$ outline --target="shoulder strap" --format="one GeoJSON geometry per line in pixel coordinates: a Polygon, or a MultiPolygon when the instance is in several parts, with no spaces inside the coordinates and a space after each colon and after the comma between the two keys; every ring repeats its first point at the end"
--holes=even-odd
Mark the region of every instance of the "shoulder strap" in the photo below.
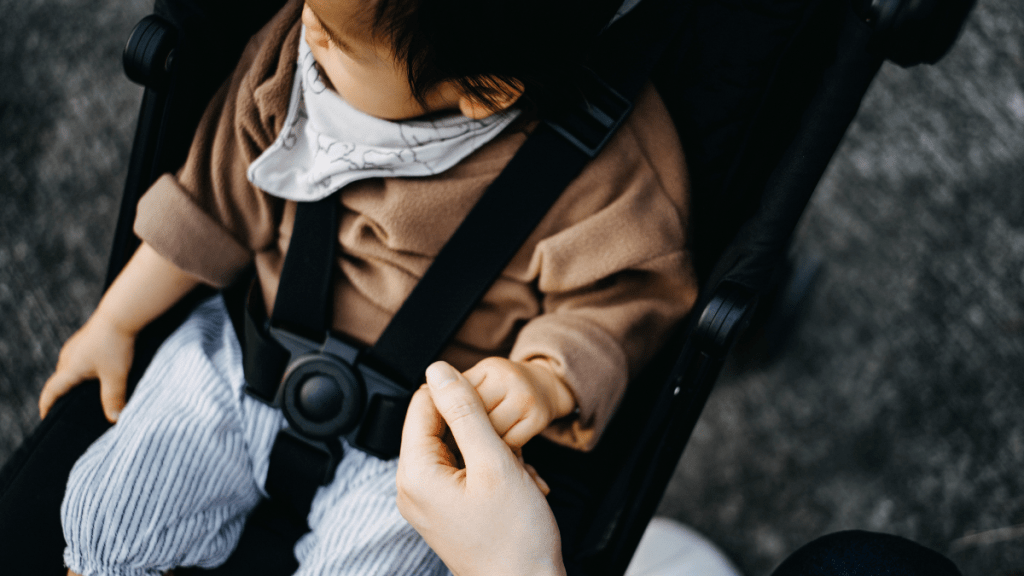
{"type": "Polygon", "coordinates": [[[644,7],[643,23],[652,31],[651,42],[635,42],[635,38],[614,38],[611,43],[620,48],[614,55],[599,55],[608,68],[600,70],[601,76],[588,71],[581,82],[582,104],[545,121],[534,131],[450,239],[370,351],[371,358],[381,365],[390,366],[413,388],[421,383],[425,368],[439,355],[469,314],[566,187],[600,151],[632,110],[632,104],[643,88],[687,10],[689,3],[670,0],[644,7]]]}
{"type": "MultiPolygon", "coordinates": [[[[672,37],[666,33],[656,44],[642,47],[634,57],[635,67],[617,66],[613,89],[595,74],[587,73],[581,86],[582,104],[540,124],[493,183],[447,243],[366,356],[371,365],[397,378],[412,391],[422,382],[425,368],[439,355],[472,310],[563,191],[593,157],[597,155],[632,109],[632,103],[643,87],[658,57],[672,37]]],[[[292,246],[309,243],[305,248],[288,252],[271,322],[322,335],[329,312],[328,302],[333,254],[324,252],[326,245],[336,243],[336,224],[318,204],[299,204],[292,246]],[[305,230],[305,212],[315,212],[321,216],[307,219],[324,227],[317,233],[305,230]],[[316,243],[319,264],[313,265],[313,257],[305,253],[316,243]],[[302,272],[290,277],[293,270],[302,272]]],[[[673,25],[678,21],[678,14],[672,14],[673,25]]]]}
{"type": "Polygon", "coordinates": [[[332,293],[332,276],[337,240],[338,199],[335,194],[315,202],[302,202],[298,204],[288,251],[283,266],[277,294],[274,305],[271,324],[277,327],[282,327],[319,342],[329,327],[332,293]]]}
{"type": "MultiPolygon", "coordinates": [[[[491,185],[447,243],[369,352],[372,363],[391,367],[408,385],[417,386],[423,381],[425,369],[441,352],[483,296],[567,186],[577,176],[599,147],[585,151],[559,134],[551,125],[540,124],[505,169],[491,185]]],[[[628,100],[613,97],[618,109],[608,110],[598,125],[609,135],[626,116],[631,108],[628,100]]]]}
{"type": "MultiPolygon", "coordinates": [[[[564,190],[600,150],[631,110],[631,102],[593,77],[588,88],[587,116],[583,121],[540,124],[481,198],[442,250],[377,341],[365,354],[371,365],[390,374],[412,390],[422,382],[425,368],[439,355],[472,310],[564,190]]],[[[325,332],[330,314],[331,276],[337,232],[337,198],[333,196],[314,203],[298,204],[293,234],[284,265],[270,324],[283,327],[319,341],[325,332]]]]}

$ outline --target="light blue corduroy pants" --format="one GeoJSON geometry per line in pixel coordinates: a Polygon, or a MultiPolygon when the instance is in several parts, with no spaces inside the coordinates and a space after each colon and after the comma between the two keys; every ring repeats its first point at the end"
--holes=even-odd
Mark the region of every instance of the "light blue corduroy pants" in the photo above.
{"type": "MultiPolygon", "coordinates": [[[[66,542],[65,561],[69,568],[83,575],[116,576],[156,575],[175,566],[211,567],[224,563],[237,543],[246,517],[262,497],[272,443],[285,422],[280,412],[245,396],[240,347],[220,296],[206,300],[160,348],[115,426],[95,442],[73,467],[61,511],[66,542]]],[[[311,530],[295,545],[300,575],[448,574],[442,563],[395,508],[395,460],[385,462],[347,446],[333,483],[318,490],[308,520],[311,530]]]]}

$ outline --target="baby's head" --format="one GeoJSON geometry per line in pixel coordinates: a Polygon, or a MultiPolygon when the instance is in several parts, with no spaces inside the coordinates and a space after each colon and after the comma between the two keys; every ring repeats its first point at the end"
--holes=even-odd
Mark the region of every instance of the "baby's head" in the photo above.
{"type": "Polygon", "coordinates": [[[367,114],[391,120],[405,119],[429,113],[458,110],[470,117],[483,118],[515,104],[521,96],[540,108],[556,106],[572,99],[576,69],[582,64],[592,42],[623,0],[306,0],[302,18],[307,30],[307,42],[331,85],[348,103],[367,114]]]}

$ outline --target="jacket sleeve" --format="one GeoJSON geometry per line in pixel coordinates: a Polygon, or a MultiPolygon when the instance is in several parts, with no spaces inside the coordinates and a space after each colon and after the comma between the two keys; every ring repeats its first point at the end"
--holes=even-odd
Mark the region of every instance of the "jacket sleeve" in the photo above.
{"type": "Polygon", "coordinates": [[[227,285],[252,259],[254,254],[275,241],[284,202],[255,188],[247,179],[246,172],[250,163],[272,143],[284,123],[293,77],[299,30],[297,23],[301,2],[293,0],[250,40],[236,69],[210,102],[201,120],[185,163],[176,175],[164,174],[140,200],[134,227],[136,234],[159,253],[184,270],[217,287],[227,285]]]}
{"type": "Polygon", "coordinates": [[[697,283],[687,245],[687,180],[681,148],[665,109],[651,87],[638,100],[635,112],[598,158],[570,186],[546,219],[564,221],[559,231],[537,242],[530,264],[542,295],[543,313],[529,321],[520,331],[509,358],[547,363],[571,389],[577,401],[579,414],[557,421],[543,433],[550,440],[585,451],[595,445],[622,398],[628,381],[638,373],[696,301],[697,283]]]}

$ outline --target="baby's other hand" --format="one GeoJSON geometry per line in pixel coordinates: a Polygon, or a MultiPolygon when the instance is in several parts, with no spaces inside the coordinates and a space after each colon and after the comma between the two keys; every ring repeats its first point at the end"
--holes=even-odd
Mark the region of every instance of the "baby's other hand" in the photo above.
{"type": "Polygon", "coordinates": [[[517,449],[546,428],[553,420],[570,414],[575,408],[575,400],[572,393],[562,380],[544,362],[517,362],[497,357],[491,357],[483,360],[464,374],[468,381],[475,386],[482,399],[490,420],[495,430],[510,447],[517,449]]]}
{"type": "Polygon", "coordinates": [[[106,418],[111,422],[116,422],[125,403],[127,376],[132,363],[134,352],[135,334],[121,330],[114,324],[94,315],[85,325],[69,338],[61,350],[55,371],[46,382],[39,399],[40,416],[44,418],[57,399],[86,379],[99,378],[101,401],[106,418]]]}

